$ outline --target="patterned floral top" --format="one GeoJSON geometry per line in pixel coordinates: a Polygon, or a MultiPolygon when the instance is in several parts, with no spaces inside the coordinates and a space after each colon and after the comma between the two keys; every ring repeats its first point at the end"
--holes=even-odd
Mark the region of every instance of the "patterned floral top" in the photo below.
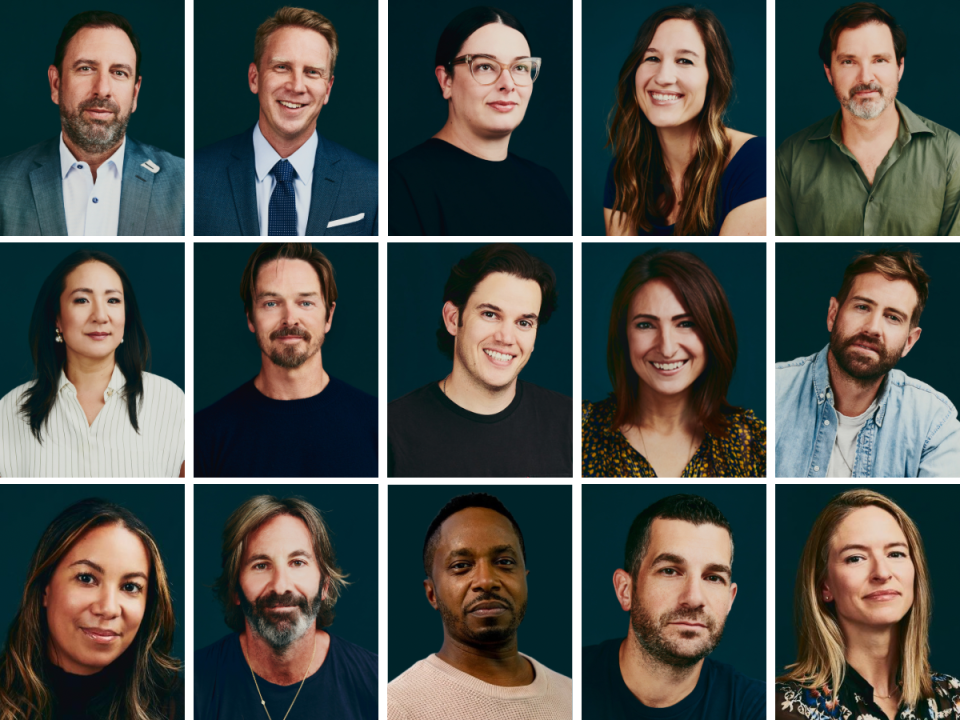
{"type": "MultiPolygon", "coordinates": [[[[730,432],[727,438],[719,438],[708,433],[680,477],[761,478],[766,477],[766,424],[755,417],[751,410],[729,414],[730,432]]],[[[611,425],[617,405],[615,395],[611,395],[600,403],[582,402],[582,437],[583,477],[657,477],[655,471],[639,451],[632,446],[618,429],[612,429],[611,425]]]]}
{"type": "MultiPolygon", "coordinates": [[[[844,682],[836,698],[832,694],[830,688],[808,689],[795,682],[776,683],[776,720],[796,720],[800,718],[807,720],[888,720],[885,712],[874,702],[872,686],[855,670],[847,664],[844,682]]],[[[913,710],[901,704],[896,718],[890,720],[944,720],[960,717],[960,681],[951,676],[934,673],[932,677],[934,697],[920,701],[913,710]]]]}

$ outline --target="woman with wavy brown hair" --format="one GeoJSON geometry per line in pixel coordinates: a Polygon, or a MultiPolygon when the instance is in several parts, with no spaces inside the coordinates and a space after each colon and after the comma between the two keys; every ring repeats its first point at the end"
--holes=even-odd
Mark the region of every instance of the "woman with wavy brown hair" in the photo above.
{"type": "Polygon", "coordinates": [[[31,559],[20,608],[9,629],[7,642],[0,657],[0,720],[164,720],[184,717],[183,688],[176,674],[181,664],[170,655],[175,623],[170,590],[160,553],[149,529],[127,509],[100,499],[87,499],[66,508],[46,529],[31,559]]]}
{"type": "Polygon", "coordinates": [[[604,197],[606,235],[765,235],[766,219],[765,140],[727,127],[723,119],[733,89],[733,56],[724,28],[711,10],[679,4],[659,10],[645,20],[619,75],[616,106],[612,109],[607,144],[615,154],[608,173],[604,197]]]}

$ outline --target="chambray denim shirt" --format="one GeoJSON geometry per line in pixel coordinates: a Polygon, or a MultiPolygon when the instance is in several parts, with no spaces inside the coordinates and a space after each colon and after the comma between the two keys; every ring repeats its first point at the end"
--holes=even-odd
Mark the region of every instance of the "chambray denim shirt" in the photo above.
{"type": "MultiPolygon", "coordinates": [[[[879,391],[877,409],[858,435],[852,477],[960,477],[960,427],[957,410],[947,397],[922,382],[911,378],[895,368],[889,372],[879,391]]],[[[817,355],[776,364],[776,477],[825,477],[837,431],[837,418],[827,365],[828,345],[817,355]]]]}

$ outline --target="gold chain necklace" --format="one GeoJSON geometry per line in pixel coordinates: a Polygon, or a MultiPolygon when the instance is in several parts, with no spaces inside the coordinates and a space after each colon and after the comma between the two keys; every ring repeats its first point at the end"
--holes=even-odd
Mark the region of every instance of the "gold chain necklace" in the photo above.
{"type": "MultiPolygon", "coordinates": [[[[314,646],[312,656],[300,685],[294,698],[283,719],[286,720],[295,703],[304,684],[315,657],[316,649],[316,638],[314,635],[314,646]]],[[[252,677],[263,707],[268,717],[268,720],[272,720],[264,699],[259,689],[255,674],[252,669],[248,660],[248,668],[250,668],[252,677]]]]}

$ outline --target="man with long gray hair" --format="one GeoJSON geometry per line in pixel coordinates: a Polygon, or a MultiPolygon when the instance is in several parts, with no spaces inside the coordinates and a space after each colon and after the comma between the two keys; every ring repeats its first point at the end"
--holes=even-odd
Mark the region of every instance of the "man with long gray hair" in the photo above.
{"type": "Polygon", "coordinates": [[[281,499],[265,495],[252,497],[231,514],[224,528],[221,556],[222,572],[213,589],[222,605],[226,623],[234,632],[195,654],[195,716],[197,720],[260,717],[256,706],[261,704],[268,718],[304,719],[322,716],[362,720],[377,717],[377,656],[324,630],[333,623],[335,603],[346,583],[346,575],[339,569],[327,526],[317,508],[298,497],[281,499]]]}

